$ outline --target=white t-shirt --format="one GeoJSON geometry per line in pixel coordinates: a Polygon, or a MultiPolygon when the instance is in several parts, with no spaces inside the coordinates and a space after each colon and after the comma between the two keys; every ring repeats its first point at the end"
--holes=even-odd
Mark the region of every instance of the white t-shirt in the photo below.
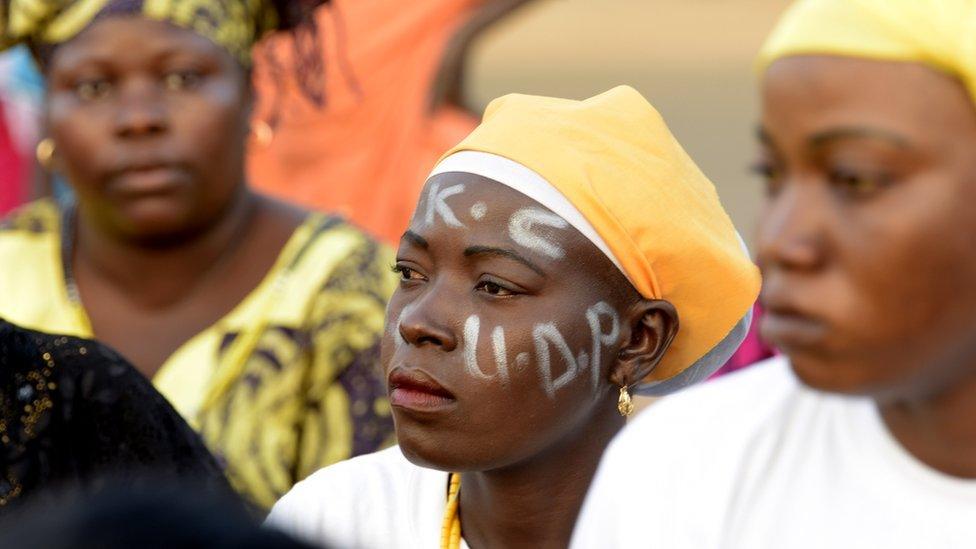
{"type": "MultiPolygon", "coordinates": [[[[448,473],[416,466],[407,460],[397,446],[383,451],[354,458],[322,469],[296,485],[274,506],[266,523],[312,543],[342,549],[430,549],[439,547],[443,516],[447,499],[448,473]]],[[[462,539],[461,547],[467,549],[466,545],[462,539]]]]}
{"type": "Polygon", "coordinates": [[[905,451],[889,433],[871,399],[820,393],[800,385],[785,358],[776,358],[741,372],[666,398],[650,408],[619,434],[605,454],[576,527],[572,549],[632,548],[865,549],[976,548],[976,481],[950,477],[925,466],[905,451]]]}

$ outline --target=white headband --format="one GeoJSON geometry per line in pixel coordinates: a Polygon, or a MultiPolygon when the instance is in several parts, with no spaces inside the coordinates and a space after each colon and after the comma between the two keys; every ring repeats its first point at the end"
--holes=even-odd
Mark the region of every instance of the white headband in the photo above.
{"type": "Polygon", "coordinates": [[[436,165],[427,179],[437,175],[450,172],[458,172],[469,173],[491,179],[505,185],[538,202],[566,221],[590,241],[630,280],[623,268],[606,243],[589,222],[569,200],[543,177],[529,168],[517,162],[495,154],[477,151],[459,151],[446,158],[436,165]]]}

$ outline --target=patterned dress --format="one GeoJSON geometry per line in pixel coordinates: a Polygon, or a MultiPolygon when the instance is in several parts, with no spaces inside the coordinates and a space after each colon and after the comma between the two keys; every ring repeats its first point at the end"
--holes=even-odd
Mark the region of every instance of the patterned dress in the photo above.
{"type": "MultiPolygon", "coordinates": [[[[200,433],[211,451],[222,461],[233,484],[254,503],[267,509],[297,482],[319,468],[356,455],[373,452],[392,441],[392,422],[378,359],[387,299],[397,283],[390,270],[391,252],[339,218],[313,214],[293,234],[264,280],[224,318],[186,342],[166,361],[151,382],[200,433]]],[[[60,214],[53,202],[41,201],[22,208],[0,226],[0,316],[22,326],[46,332],[93,338],[92,328],[65,266],[60,214]]]]}

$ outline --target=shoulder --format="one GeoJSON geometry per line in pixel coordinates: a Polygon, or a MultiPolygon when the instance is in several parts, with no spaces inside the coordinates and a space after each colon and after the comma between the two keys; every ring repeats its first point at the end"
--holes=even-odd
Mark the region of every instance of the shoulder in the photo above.
{"type": "Polygon", "coordinates": [[[613,441],[604,455],[584,506],[577,529],[576,547],[599,541],[607,546],[629,546],[640,535],[649,545],[674,546],[719,546],[722,541],[707,538],[710,528],[701,528],[702,524],[721,520],[740,484],[752,482],[764,460],[776,451],[778,433],[796,417],[792,409],[815,394],[799,385],[785,357],[777,357],[725,377],[681,391],[653,404],[624,429],[613,441]],[[628,492],[622,499],[619,495],[619,486],[628,486],[628,492]],[[632,526],[639,522],[645,526],[635,531],[632,526]]]}
{"type": "Polygon", "coordinates": [[[11,212],[0,221],[0,254],[14,254],[19,257],[23,254],[42,253],[44,258],[48,256],[50,246],[58,243],[60,239],[60,214],[57,206],[52,200],[40,200],[21,207],[11,212]]]}
{"type": "Polygon", "coordinates": [[[316,472],[297,484],[275,507],[273,515],[281,508],[287,507],[291,500],[319,504],[323,503],[323,494],[328,494],[329,500],[336,491],[357,490],[367,487],[399,484],[404,478],[421,468],[407,461],[399,447],[395,446],[384,450],[346,460],[324,468],[316,472]]]}
{"type": "MultiPolygon", "coordinates": [[[[774,358],[707,383],[695,386],[666,397],[653,404],[636,418],[616,437],[607,450],[604,460],[636,465],[647,459],[660,471],[670,468],[715,470],[711,463],[718,454],[727,465],[749,451],[749,445],[754,443],[778,423],[791,416],[785,410],[797,404],[798,398],[808,393],[796,379],[785,356],[774,358]]],[[[656,472],[644,478],[652,479],[656,472]]]]}
{"type": "MultiPolygon", "coordinates": [[[[396,530],[412,530],[414,526],[409,520],[431,493],[446,490],[446,474],[414,465],[405,458],[397,446],[376,453],[360,456],[326,467],[298,483],[273,508],[267,520],[268,524],[313,542],[326,542],[339,547],[370,546],[364,540],[373,537],[380,539],[397,534],[396,530]]],[[[401,531],[399,535],[409,535],[406,531],[401,531]]]]}
{"type": "Polygon", "coordinates": [[[293,263],[294,268],[301,273],[316,270],[328,273],[323,286],[334,289],[369,289],[387,297],[387,289],[395,278],[389,269],[394,257],[391,249],[345,219],[337,216],[322,214],[310,214],[296,235],[293,263]]]}
{"type": "Polygon", "coordinates": [[[25,205],[11,212],[0,221],[0,239],[14,234],[23,235],[39,235],[55,233],[59,230],[60,216],[57,205],[51,199],[43,199],[25,205]]]}
{"type": "Polygon", "coordinates": [[[279,254],[275,268],[279,272],[275,287],[279,298],[275,308],[278,314],[286,317],[292,322],[318,329],[335,327],[337,318],[362,322],[365,317],[370,324],[382,323],[382,315],[397,279],[389,268],[392,261],[392,251],[340,217],[319,213],[308,214],[291,236],[279,254]],[[356,310],[355,314],[349,315],[350,310],[356,310]]]}
{"type": "Polygon", "coordinates": [[[49,200],[40,200],[26,205],[8,215],[0,224],[0,296],[0,315],[19,325],[54,332],[77,333],[82,330],[77,326],[76,317],[69,314],[67,298],[61,267],[61,248],[60,213],[55,203],[49,200]]]}
{"type": "Polygon", "coordinates": [[[52,256],[52,249],[60,247],[60,214],[55,202],[48,200],[41,200],[26,205],[10,213],[0,221],[0,277],[9,276],[12,271],[30,276],[25,269],[18,269],[13,266],[31,265],[35,270],[39,264],[49,263],[52,256]],[[12,261],[16,257],[16,264],[12,261]]]}
{"type": "Polygon", "coordinates": [[[689,440],[692,435],[711,435],[717,432],[743,431],[760,427],[797,393],[805,391],[794,376],[786,357],[778,356],[712,381],[694,386],[663,398],[652,405],[635,419],[617,438],[621,445],[638,443],[649,433],[659,436],[674,437],[680,440],[689,440]]]}

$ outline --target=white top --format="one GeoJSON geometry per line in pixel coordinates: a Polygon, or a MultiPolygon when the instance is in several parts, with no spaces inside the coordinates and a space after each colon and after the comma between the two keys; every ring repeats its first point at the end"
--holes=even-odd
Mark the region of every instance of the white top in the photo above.
{"type": "MultiPolygon", "coordinates": [[[[344,549],[435,549],[440,546],[441,526],[447,498],[448,473],[424,468],[409,463],[397,446],[386,450],[354,458],[322,469],[296,485],[274,506],[267,520],[267,524],[315,544],[344,549]]],[[[463,539],[460,547],[468,549],[463,539]]]]}
{"type": "Polygon", "coordinates": [[[976,548],[976,481],[950,477],[925,466],[902,448],[886,429],[873,402],[866,398],[840,396],[817,392],[800,385],[785,358],[778,358],[665,399],[645,411],[614,440],[604,457],[576,528],[572,548],[636,548],[863,549],[976,548]]]}

